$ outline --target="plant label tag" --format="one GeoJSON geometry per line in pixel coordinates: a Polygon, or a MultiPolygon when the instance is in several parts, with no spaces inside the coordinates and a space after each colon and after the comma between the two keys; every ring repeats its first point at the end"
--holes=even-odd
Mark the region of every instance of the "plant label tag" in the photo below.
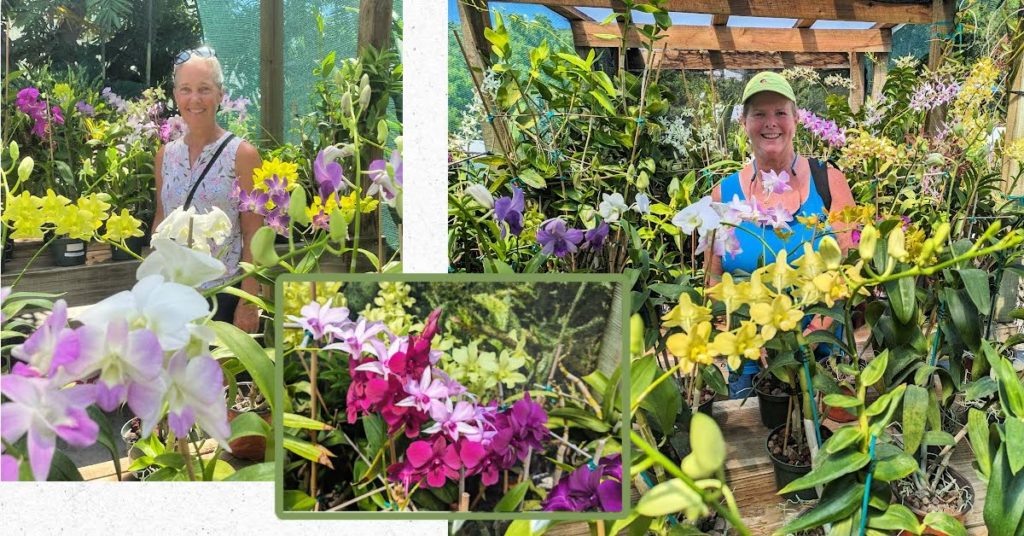
{"type": "Polygon", "coordinates": [[[66,251],[70,253],[75,251],[82,252],[84,249],[84,243],[73,243],[66,246],[66,251]]]}

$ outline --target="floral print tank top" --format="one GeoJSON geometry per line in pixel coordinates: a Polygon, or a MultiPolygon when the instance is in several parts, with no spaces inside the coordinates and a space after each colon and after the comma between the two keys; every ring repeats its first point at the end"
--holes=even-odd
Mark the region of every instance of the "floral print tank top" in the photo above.
{"type": "MultiPolygon", "coordinates": [[[[227,215],[232,225],[231,236],[220,246],[212,245],[211,254],[226,264],[227,270],[225,277],[203,284],[199,288],[209,288],[222,284],[237,272],[242,248],[242,241],[238,205],[231,197],[232,188],[237,177],[235,166],[237,150],[242,140],[236,137],[229,141],[194,194],[191,205],[200,214],[205,213],[213,207],[218,207],[227,215]]],[[[189,151],[183,137],[169,143],[165,148],[162,169],[163,185],[160,193],[164,215],[184,205],[189,192],[222,142],[231,133],[225,132],[220,138],[204,147],[193,165],[189,165],[189,151]]]]}

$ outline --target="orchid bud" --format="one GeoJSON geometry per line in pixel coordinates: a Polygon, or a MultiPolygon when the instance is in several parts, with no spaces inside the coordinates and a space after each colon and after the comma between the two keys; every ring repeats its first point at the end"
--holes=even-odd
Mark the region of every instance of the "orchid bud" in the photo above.
{"type": "Polygon", "coordinates": [[[278,263],[279,257],[274,248],[276,238],[276,234],[274,230],[267,226],[263,226],[255,232],[250,242],[253,259],[257,264],[265,266],[272,266],[278,263]]]}
{"type": "Polygon", "coordinates": [[[353,115],[352,102],[351,95],[347,92],[342,95],[340,104],[342,112],[346,118],[352,117],[353,115]]]}
{"type": "Polygon", "coordinates": [[[288,210],[288,214],[292,221],[298,224],[307,225],[311,222],[306,209],[307,201],[305,189],[301,186],[296,188],[291,192],[288,210]]]}
{"type": "Polygon", "coordinates": [[[869,260],[873,258],[877,244],[877,241],[879,234],[876,228],[870,224],[867,224],[862,230],[858,247],[859,254],[862,259],[869,260]]]}
{"type": "Polygon", "coordinates": [[[667,189],[667,192],[670,198],[675,198],[680,190],[680,182],[677,176],[671,180],[671,181],[667,189]]]}
{"type": "Polygon", "coordinates": [[[360,79],[359,87],[361,92],[364,90],[369,86],[369,79],[368,74],[364,73],[360,79]]]}
{"type": "Polygon", "coordinates": [[[631,355],[636,356],[641,356],[644,352],[644,322],[642,316],[638,313],[633,315],[632,314],[630,325],[630,347],[631,355]]]}
{"type": "Polygon", "coordinates": [[[494,205],[494,200],[492,195],[488,188],[481,184],[473,184],[465,189],[465,193],[474,199],[479,204],[483,207],[489,209],[493,209],[494,205]]]}
{"type": "Polygon", "coordinates": [[[378,143],[383,144],[386,142],[389,131],[388,125],[386,119],[381,118],[377,125],[377,139],[378,143]]]}
{"type": "Polygon", "coordinates": [[[18,143],[12,140],[9,146],[9,154],[12,161],[17,161],[20,155],[20,151],[18,143]]]}
{"type": "Polygon", "coordinates": [[[979,240],[979,243],[983,243],[994,237],[1000,230],[1002,225],[1001,220],[994,220],[990,225],[979,240]]]}
{"type": "Polygon", "coordinates": [[[650,185],[650,181],[649,174],[645,171],[641,171],[638,176],[636,182],[637,189],[641,191],[646,191],[650,185]]]}
{"type": "Polygon", "coordinates": [[[34,161],[31,157],[27,157],[22,160],[18,168],[18,173],[19,181],[24,181],[28,179],[32,172],[34,167],[34,161]]]}
{"type": "Polygon", "coordinates": [[[929,153],[925,160],[925,165],[933,167],[942,165],[945,163],[945,159],[943,157],[940,153],[929,153]]]}
{"type": "MultiPolygon", "coordinates": [[[[355,152],[355,148],[353,144],[349,143],[342,146],[341,147],[336,154],[338,159],[342,159],[347,158],[353,156],[355,152]]],[[[335,157],[334,153],[330,153],[331,157],[335,157]]]]}
{"type": "Polygon", "coordinates": [[[359,99],[359,106],[361,110],[365,110],[368,106],[370,101],[371,93],[371,89],[368,85],[360,90],[359,99]]]}
{"type": "Polygon", "coordinates": [[[906,262],[908,260],[909,254],[905,248],[906,242],[905,234],[901,226],[897,225],[889,233],[887,245],[887,251],[890,256],[902,262],[906,262]]]}
{"type": "Polygon", "coordinates": [[[942,245],[946,240],[949,234],[951,227],[949,221],[941,222],[936,229],[933,237],[936,243],[940,250],[942,245]]]}
{"type": "Polygon", "coordinates": [[[400,136],[396,137],[395,142],[396,148],[399,154],[403,154],[403,136],[400,136]]]}
{"type": "Polygon", "coordinates": [[[923,266],[930,264],[930,260],[934,252],[936,243],[934,238],[929,238],[923,242],[921,251],[916,260],[916,264],[923,266]]]}
{"type": "Polygon", "coordinates": [[[831,236],[826,236],[821,239],[818,248],[818,252],[821,258],[829,270],[837,270],[842,262],[842,252],[836,240],[831,236]]]}

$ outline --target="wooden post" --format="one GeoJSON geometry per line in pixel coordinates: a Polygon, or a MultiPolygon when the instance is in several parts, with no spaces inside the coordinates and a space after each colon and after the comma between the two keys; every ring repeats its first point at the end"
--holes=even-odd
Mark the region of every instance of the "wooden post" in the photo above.
{"type": "MultiPolygon", "coordinates": [[[[930,31],[930,43],[928,65],[929,71],[935,71],[941,66],[949,37],[955,28],[954,23],[956,8],[956,0],[932,0],[932,23],[930,31]]],[[[935,135],[942,127],[947,109],[945,105],[934,108],[928,112],[926,119],[926,131],[928,135],[935,135]]]]}
{"type": "Polygon", "coordinates": [[[390,46],[393,5],[393,0],[362,0],[360,3],[358,37],[358,47],[360,51],[368,46],[380,51],[390,46]]]}
{"type": "Polygon", "coordinates": [[[283,0],[260,0],[260,90],[261,124],[267,136],[277,143],[283,142],[284,134],[284,52],[283,37],[284,31],[283,0]]]}
{"type": "MultiPolygon", "coordinates": [[[[1024,87],[1024,54],[1017,56],[1014,60],[1014,68],[1016,72],[1011,84],[1008,103],[1006,129],[1004,137],[1004,148],[1008,148],[1014,141],[1024,138],[1024,104],[1024,100],[1019,93],[1024,87]]],[[[1024,181],[1013,182],[1021,170],[1020,162],[1004,156],[1002,169],[1003,191],[1010,195],[1024,195],[1024,181]]]]}
{"type": "Polygon", "coordinates": [[[855,113],[859,111],[864,102],[865,90],[865,77],[863,61],[863,53],[855,52],[849,52],[850,64],[850,77],[852,82],[852,86],[849,96],[849,103],[851,111],[855,113]]]}
{"type": "MultiPolygon", "coordinates": [[[[481,0],[473,5],[468,5],[464,0],[457,1],[462,31],[462,39],[465,46],[466,58],[469,64],[470,73],[478,87],[483,81],[486,73],[490,66],[491,47],[484,35],[486,29],[491,27],[489,8],[487,0],[481,0]]],[[[498,139],[494,123],[485,121],[482,126],[485,149],[493,153],[503,153],[502,147],[498,139]]]]}
{"type": "Polygon", "coordinates": [[[874,53],[875,61],[873,65],[873,75],[871,91],[871,95],[876,102],[882,97],[882,93],[887,77],[889,53],[874,53]]]}

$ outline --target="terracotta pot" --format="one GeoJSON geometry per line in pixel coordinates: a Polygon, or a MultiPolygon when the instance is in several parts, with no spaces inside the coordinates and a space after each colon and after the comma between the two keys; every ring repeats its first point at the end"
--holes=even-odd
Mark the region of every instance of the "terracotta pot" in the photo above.
{"type": "MultiPolygon", "coordinates": [[[[231,441],[229,444],[232,456],[241,459],[260,462],[264,460],[266,448],[266,439],[261,436],[247,436],[231,441]]],[[[266,423],[271,424],[272,418],[272,414],[269,408],[261,408],[256,410],[257,413],[266,423]]],[[[242,410],[234,406],[228,408],[228,421],[231,422],[240,414],[248,412],[253,410],[242,410]]],[[[255,384],[251,382],[238,382],[238,391],[241,393],[247,393],[256,388],[255,384]]]]}
{"type": "MultiPolygon", "coordinates": [[[[827,406],[827,417],[832,420],[839,423],[845,423],[857,420],[857,416],[843,408],[836,408],[827,406]]],[[[855,396],[855,392],[851,389],[847,387],[841,387],[842,393],[849,396],[855,396]]]]}
{"type": "MultiPolygon", "coordinates": [[[[960,473],[951,467],[947,467],[946,472],[955,479],[960,486],[969,490],[968,499],[959,512],[953,515],[959,522],[964,523],[968,514],[971,512],[976,497],[974,489],[969,480],[960,473]]],[[[906,505],[922,522],[928,512],[922,511],[912,506],[906,505]]],[[[923,534],[937,536],[949,536],[945,533],[928,527],[923,534]]],[[[893,500],[899,500],[903,498],[898,493],[896,486],[893,486],[893,500]]],[[[905,531],[901,531],[901,536],[913,536],[905,531]]]]}

